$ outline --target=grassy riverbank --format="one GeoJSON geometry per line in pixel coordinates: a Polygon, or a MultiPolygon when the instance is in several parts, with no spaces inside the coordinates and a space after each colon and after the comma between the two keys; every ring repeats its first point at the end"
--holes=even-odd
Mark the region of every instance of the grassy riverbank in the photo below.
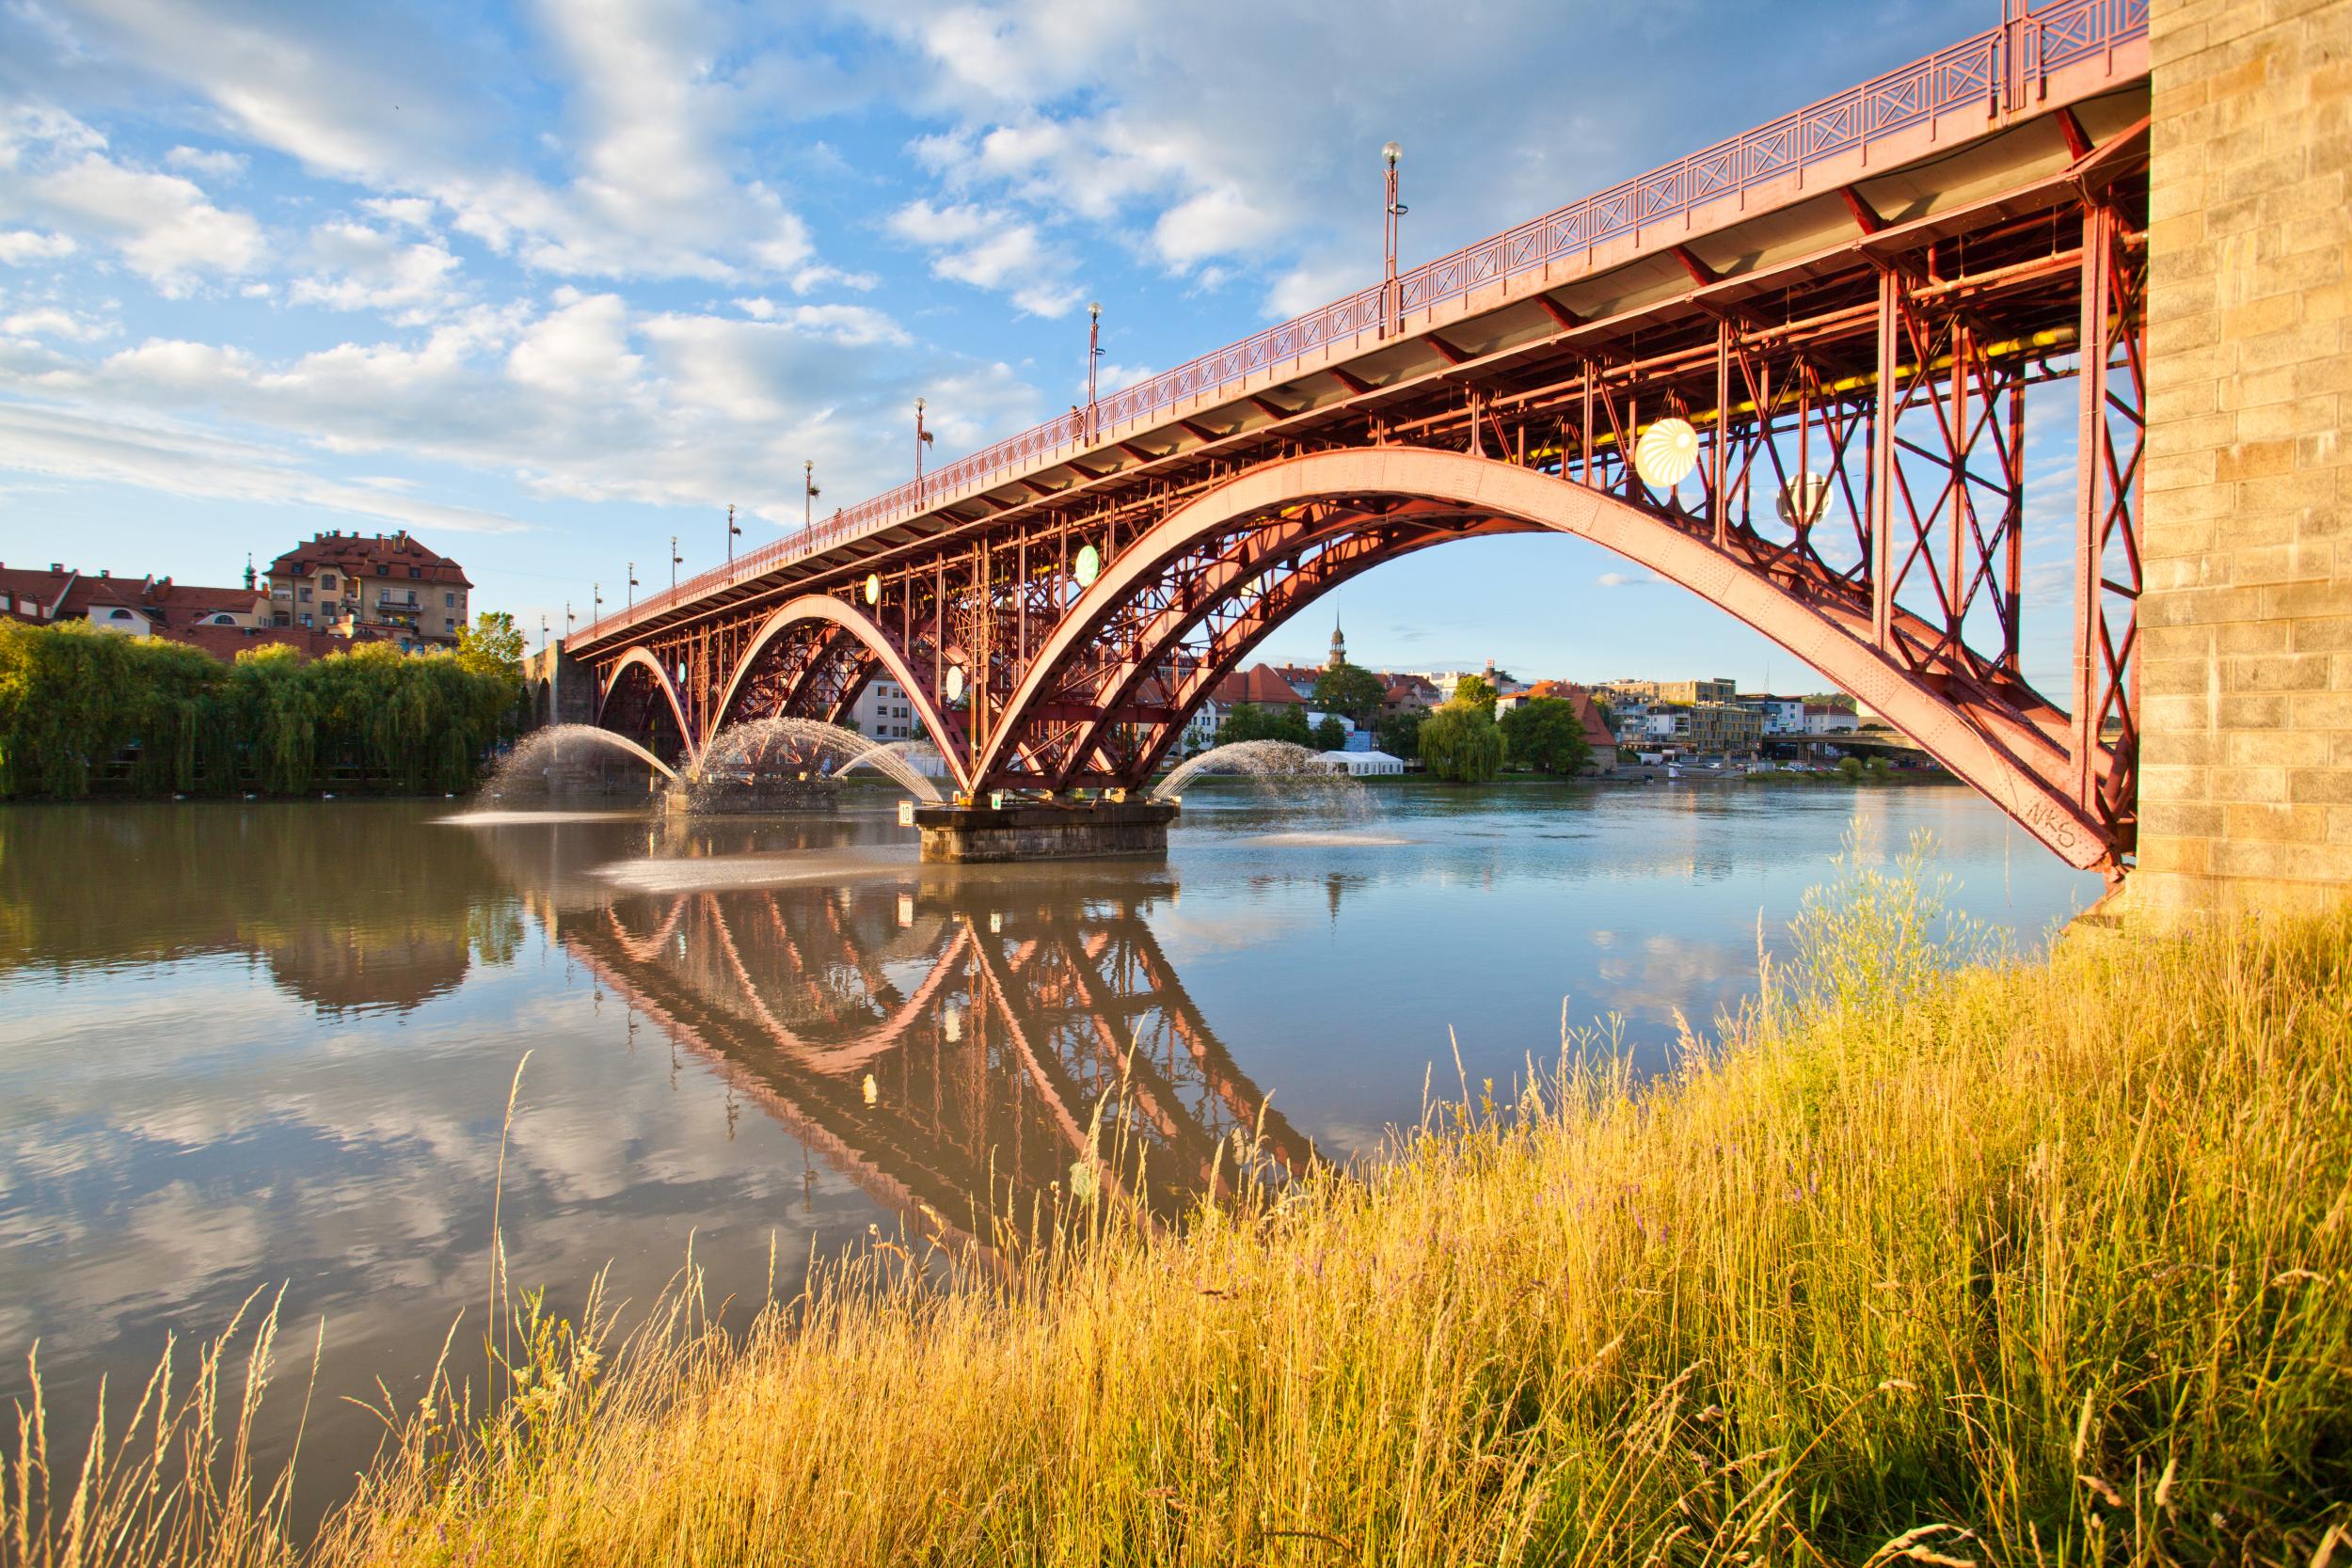
{"type": "MultiPolygon", "coordinates": [[[[2324,1562],[2352,1491],[2352,918],[2163,942],[2090,937],[2046,962],[1938,972],[1963,948],[1914,881],[1862,873],[1808,909],[1798,967],[1675,1080],[1640,1090],[1605,1066],[1549,1075],[1541,1095],[1482,1087],[1377,1164],[1154,1241],[1073,1199],[1086,1241],[1026,1265],[1019,1287],[923,1288],[889,1247],[733,1337],[706,1326],[689,1292],[660,1332],[591,1354],[560,1325],[516,1325],[499,1419],[469,1418],[461,1385],[482,1383],[479,1339],[425,1411],[401,1411],[401,1440],[310,1555],[334,1563],[959,1563],[2324,1562]]],[[[240,1362],[215,1378],[211,1435],[197,1425],[207,1385],[108,1433],[108,1459],[86,1476],[81,1454],[11,1454],[0,1503],[0,1560],[239,1562],[289,1560],[231,1467],[240,1362]],[[189,1488],[176,1455],[209,1440],[223,1481],[189,1488]],[[82,1556],[43,1553],[76,1529],[82,1556]]]]}

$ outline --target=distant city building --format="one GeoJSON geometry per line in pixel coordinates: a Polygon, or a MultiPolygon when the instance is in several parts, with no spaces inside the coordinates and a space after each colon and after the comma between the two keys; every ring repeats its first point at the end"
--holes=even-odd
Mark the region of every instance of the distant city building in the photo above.
{"type": "Polygon", "coordinates": [[[1178,754],[1188,754],[1209,749],[1216,743],[1216,736],[1221,727],[1225,709],[1213,696],[1201,701],[1188,719],[1178,747],[1178,754]]]}
{"type": "Polygon", "coordinates": [[[1802,736],[1804,732],[1804,713],[1806,703],[1805,698],[1761,694],[1746,694],[1738,699],[1739,705],[1756,711],[1762,720],[1765,737],[1802,736]]]}
{"type": "Polygon", "coordinates": [[[1381,677],[1386,687],[1382,705],[1383,713],[1391,715],[1408,711],[1434,708],[1447,697],[1425,676],[1411,673],[1394,674],[1384,671],[1381,677]]]}
{"type": "Polygon", "coordinates": [[[1803,718],[1803,733],[1808,736],[1852,733],[1859,727],[1859,720],[1851,708],[1819,703],[1804,704],[1803,718]]]}
{"type": "Polygon", "coordinates": [[[850,722],[859,734],[880,740],[922,739],[927,734],[919,718],[914,715],[906,689],[894,680],[876,678],[869,681],[851,708],[850,722]]]}
{"type": "Polygon", "coordinates": [[[1492,660],[1488,660],[1483,670],[1475,672],[1454,670],[1430,673],[1422,677],[1438,692],[1440,703],[1451,700],[1460,681],[1473,677],[1485,680],[1500,697],[1524,691],[1527,684],[1515,679],[1507,671],[1499,671],[1492,660]]]}
{"type": "Polygon", "coordinates": [[[1236,704],[1247,703],[1260,706],[1303,705],[1306,699],[1285,676],[1273,667],[1259,662],[1248,670],[1229,674],[1215,688],[1212,697],[1228,710],[1236,704]]]}
{"type": "Polygon", "coordinates": [[[1645,737],[1649,743],[1671,745],[1691,753],[1739,755],[1756,752],[1762,740],[1762,716],[1750,708],[1728,703],[1670,704],[1651,704],[1646,714],[1645,737]]]}
{"type": "Polygon", "coordinates": [[[116,577],[108,570],[90,575],[52,562],[46,570],[0,567],[0,588],[9,618],[33,622],[86,620],[98,629],[134,636],[174,636],[199,625],[248,628],[263,623],[267,600],[252,587],[210,587],[178,584],[170,577],[116,577]]]}
{"type": "Polygon", "coordinates": [[[267,577],[271,619],[275,626],[323,630],[343,638],[368,638],[397,642],[405,652],[454,644],[469,623],[469,581],[455,562],[430,549],[405,531],[373,535],[330,531],[295,546],[272,562],[267,577]]]}
{"type": "Polygon", "coordinates": [[[1734,702],[1738,696],[1736,680],[1726,677],[1677,681],[1619,680],[1610,682],[1597,689],[1604,697],[1616,704],[1621,700],[1690,705],[1705,703],[1726,704],[1734,702]]]}

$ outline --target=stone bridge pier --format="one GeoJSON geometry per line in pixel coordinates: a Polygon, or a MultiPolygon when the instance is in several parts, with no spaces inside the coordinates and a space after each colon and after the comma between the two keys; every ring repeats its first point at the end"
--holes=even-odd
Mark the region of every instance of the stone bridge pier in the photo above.
{"type": "Polygon", "coordinates": [[[2142,740],[2139,847],[2125,908],[2158,920],[2247,909],[2289,911],[2332,904],[2352,893],[2352,0],[2156,0],[2152,12],[2149,446],[2143,525],[2145,592],[2139,610],[2142,740]]]}

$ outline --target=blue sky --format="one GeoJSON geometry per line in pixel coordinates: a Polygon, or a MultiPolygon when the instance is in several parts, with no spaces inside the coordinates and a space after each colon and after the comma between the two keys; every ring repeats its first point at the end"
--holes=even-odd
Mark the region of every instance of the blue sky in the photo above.
{"type": "MultiPolygon", "coordinates": [[[[802,462],[813,458],[827,510],[909,476],[913,399],[927,397],[943,458],[1022,428],[1082,395],[1087,300],[1103,301],[1108,387],[1181,361],[1377,276],[1380,143],[1404,143],[1408,266],[1998,22],[1994,4],[1840,4],[1487,0],[1447,6],[1042,0],[1038,5],[578,0],[512,5],[152,0],[0,0],[0,560],[224,581],[321,528],[409,529],[468,567],[483,607],[512,609],[527,627],[619,594],[627,561],[647,587],[666,582],[673,532],[691,574],[723,558],[726,505],[743,513],[748,548],[800,522],[802,462]]],[[[1816,684],[1792,660],[1707,606],[1566,539],[1470,543],[1395,563],[1348,587],[1338,602],[1359,661],[1404,669],[1498,661],[1524,675],[1738,674],[1747,686],[1816,684]]],[[[1317,610],[1270,641],[1275,657],[1319,656],[1330,623],[1317,610]]]]}

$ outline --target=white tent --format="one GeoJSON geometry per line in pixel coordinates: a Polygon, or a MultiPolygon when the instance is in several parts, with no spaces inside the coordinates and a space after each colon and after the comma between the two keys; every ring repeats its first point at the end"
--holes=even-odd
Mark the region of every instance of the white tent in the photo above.
{"type": "Polygon", "coordinates": [[[1322,760],[1334,765],[1353,776],[1402,774],[1405,770],[1405,762],[1393,755],[1377,750],[1366,752],[1331,751],[1321,753],[1322,760]]]}

